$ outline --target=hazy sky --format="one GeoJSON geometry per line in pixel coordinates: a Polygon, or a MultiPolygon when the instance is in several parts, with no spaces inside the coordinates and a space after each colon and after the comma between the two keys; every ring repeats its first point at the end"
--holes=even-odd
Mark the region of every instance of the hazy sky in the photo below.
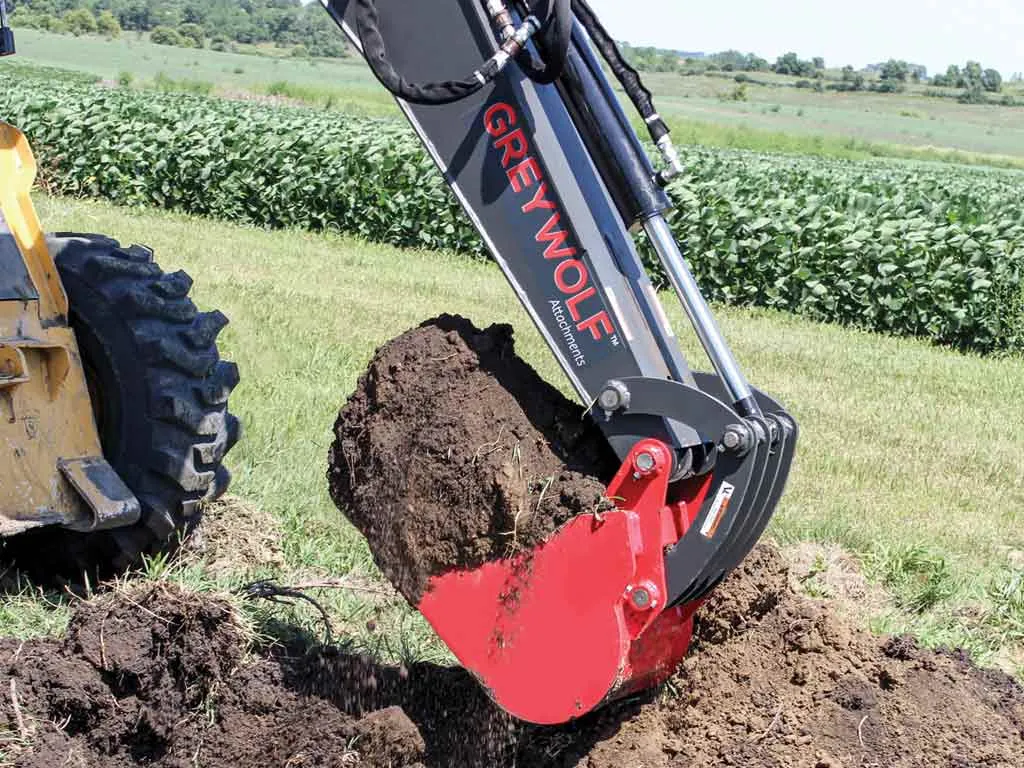
{"type": "Polygon", "coordinates": [[[904,59],[927,66],[930,73],[944,70],[951,62],[961,65],[971,58],[1001,71],[1005,77],[1024,70],[1024,0],[855,0],[845,3],[826,0],[729,0],[720,3],[700,0],[589,0],[612,35],[618,40],[675,49],[712,52],[733,48],[770,58],[791,50],[806,58],[824,56],[829,67],[850,64],[858,67],[890,58],[904,59]]]}

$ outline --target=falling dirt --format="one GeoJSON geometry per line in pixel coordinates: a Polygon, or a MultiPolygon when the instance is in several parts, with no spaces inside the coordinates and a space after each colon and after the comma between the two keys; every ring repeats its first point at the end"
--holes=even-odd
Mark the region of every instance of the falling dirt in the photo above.
{"type": "Polygon", "coordinates": [[[829,603],[806,598],[791,591],[787,569],[775,549],[761,545],[716,593],[698,619],[694,651],[667,688],[633,701],[614,704],[566,727],[540,728],[516,723],[495,708],[465,671],[437,666],[385,667],[335,649],[263,648],[253,646],[228,603],[157,584],[142,585],[79,604],[64,640],[0,641],[0,761],[20,768],[156,766],[160,768],[294,768],[358,766],[362,768],[686,768],[729,765],[753,768],[986,767],[1018,768],[1024,764],[1024,690],[1007,675],[977,669],[959,654],[924,651],[908,638],[875,638],[831,614],[829,603]]]}
{"type": "Polygon", "coordinates": [[[328,476],[334,501],[367,538],[378,565],[411,603],[418,603],[430,576],[455,567],[471,567],[538,543],[573,516],[604,509],[604,487],[619,465],[577,403],[568,400],[515,354],[510,325],[495,325],[483,332],[461,317],[442,316],[393,340],[379,350],[337,420],[328,476]]]}

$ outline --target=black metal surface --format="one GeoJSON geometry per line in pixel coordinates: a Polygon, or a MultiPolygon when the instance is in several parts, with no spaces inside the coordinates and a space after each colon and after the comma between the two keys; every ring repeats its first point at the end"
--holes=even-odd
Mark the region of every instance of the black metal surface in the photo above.
{"type": "MultiPolygon", "coordinates": [[[[771,448],[771,458],[764,481],[757,495],[751,502],[753,515],[741,529],[738,536],[731,542],[724,559],[713,564],[709,569],[704,580],[693,591],[699,595],[705,594],[713,588],[742,561],[762,535],[770,520],[784,491],[794,459],[799,433],[799,429],[795,421],[778,401],[755,388],[755,396],[769,423],[774,422],[777,428],[775,441],[771,448]]],[[[720,379],[712,374],[694,373],[698,387],[712,396],[721,397],[727,393],[720,379]]]]}
{"type": "MultiPolygon", "coordinates": [[[[708,549],[709,556],[700,564],[699,570],[688,568],[693,576],[685,586],[680,582],[671,594],[672,599],[680,603],[692,601],[702,596],[708,588],[709,574],[718,573],[726,564],[734,559],[737,546],[760,512],[757,501],[766,482],[770,483],[775,474],[774,469],[769,469],[772,459],[771,447],[769,443],[767,422],[763,417],[751,416],[744,421],[753,429],[755,440],[753,450],[739,458],[750,475],[745,488],[733,491],[725,510],[718,513],[720,518],[710,535],[715,545],[708,549]]],[[[704,529],[710,517],[716,514],[717,488],[713,484],[699,516],[683,541],[689,538],[709,538],[704,529]]],[[[670,573],[682,566],[673,563],[671,556],[667,560],[670,573]]],[[[722,457],[736,458],[725,451],[720,451],[718,460],[722,462],[722,457]]]]}
{"type": "Polygon", "coordinates": [[[655,181],[655,170],[631,127],[607,79],[602,76],[600,64],[582,27],[577,24],[573,34],[573,45],[566,70],[559,82],[559,86],[574,122],[586,143],[604,181],[611,193],[624,220],[632,224],[668,210],[673,207],[664,190],[655,181]]]}
{"type": "Polygon", "coordinates": [[[9,231],[1,211],[0,214],[0,301],[9,300],[33,300],[39,297],[30,278],[21,253],[13,236],[9,231]]]}
{"type": "MultiPolygon", "coordinates": [[[[557,88],[533,83],[513,65],[497,81],[458,103],[438,106],[401,105],[428,148],[585,404],[592,401],[608,379],[634,375],[655,378],[690,374],[680,354],[668,364],[659,344],[672,335],[666,328],[650,326],[658,321],[653,312],[643,313],[634,292],[644,280],[634,242],[557,88]]],[[[377,0],[382,38],[406,43],[391,46],[388,53],[397,72],[416,73],[417,79],[437,81],[465,71],[493,53],[497,42],[479,0],[440,0],[410,4],[396,0],[377,0]]],[[[353,0],[330,0],[327,9],[354,43],[360,44],[355,31],[353,0]]],[[[663,429],[671,444],[678,445],[687,438],[669,423],[663,429]]],[[[575,66],[587,76],[578,50],[573,50],[575,66]]]]}
{"type": "MultiPolygon", "coordinates": [[[[666,552],[666,569],[670,604],[687,600],[697,585],[703,584],[708,572],[727,559],[730,546],[751,513],[749,501],[757,496],[765,475],[769,458],[764,442],[755,442],[747,452],[740,454],[719,450],[712,468],[710,489],[692,527],[680,541],[666,552]],[[720,502],[720,493],[729,494],[727,502],[720,502]]],[[[662,379],[624,378],[620,380],[630,393],[630,405],[626,411],[614,414],[604,427],[611,440],[623,439],[630,445],[646,437],[660,437],[647,431],[650,427],[642,419],[657,416],[670,423],[680,422],[691,436],[690,446],[717,445],[729,426],[741,420],[734,410],[714,396],[694,387],[662,379]]]]}

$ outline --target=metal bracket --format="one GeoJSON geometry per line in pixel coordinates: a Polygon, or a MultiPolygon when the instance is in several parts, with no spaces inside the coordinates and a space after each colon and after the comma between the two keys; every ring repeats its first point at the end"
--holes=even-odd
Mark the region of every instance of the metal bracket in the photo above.
{"type": "Polygon", "coordinates": [[[73,530],[86,532],[124,527],[135,524],[141,517],[141,506],[139,501],[107,461],[96,456],[70,460],[60,460],[57,465],[62,474],[88,505],[94,514],[90,521],[67,525],[73,530]]]}

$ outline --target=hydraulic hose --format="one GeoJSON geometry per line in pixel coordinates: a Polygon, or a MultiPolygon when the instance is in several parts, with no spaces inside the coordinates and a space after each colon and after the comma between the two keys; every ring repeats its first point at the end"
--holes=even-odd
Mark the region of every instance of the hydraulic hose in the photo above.
{"type": "Polygon", "coordinates": [[[574,17],[585,28],[632,103],[646,124],[651,138],[663,155],[668,167],[657,175],[657,182],[663,186],[683,169],[668,127],[655,108],[651,92],[645,87],[637,70],[629,64],[586,0],[543,0],[539,3],[518,0],[518,7],[526,13],[526,20],[516,28],[504,0],[487,0],[487,9],[493,20],[501,29],[502,40],[499,50],[479,68],[463,79],[421,83],[410,82],[397,72],[389,59],[381,31],[377,0],[356,0],[356,23],[365,56],[373,73],[391,94],[410,103],[422,105],[442,105],[459,101],[477,92],[496,78],[513,59],[531,80],[542,85],[554,83],[563,73],[569,54],[574,17]],[[535,37],[544,60],[537,60],[526,46],[535,37]]]}
{"type": "Polygon", "coordinates": [[[573,10],[571,0],[548,0],[547,7],[542,15],[534,14],[545,20],[537,39],[545,55],[543,61],[537,61],[526,49],[518,56],[517,62],[531,80],[541,85],[553,84],[564,71],[570,47],[573,22],[573,10]]]}
{"type": "Polygon", "coordinates": [[[572,23],[571,0],[548,0],[543,23],[534,15],[528,15],[522,25],[515,29],[510,24],[498,51],[479,68],[464,79],[422,83],[411,83],[395,70],[387,55],[385,43],[380,28],[380,19],[375,0],[357,0],[356,23],[365,56],[373,73],[391,94],[411,103],[425,105],[441,105],[459,101],[475,93],[496,78],[511,59],[516,59],[532,77],[543,83],[554,82],[560,75],[568,54],[572,23]],[[523,57],[526,45],[538,32],[542,32],[550,46],[550,60],[539,64],[523,57]]]}

